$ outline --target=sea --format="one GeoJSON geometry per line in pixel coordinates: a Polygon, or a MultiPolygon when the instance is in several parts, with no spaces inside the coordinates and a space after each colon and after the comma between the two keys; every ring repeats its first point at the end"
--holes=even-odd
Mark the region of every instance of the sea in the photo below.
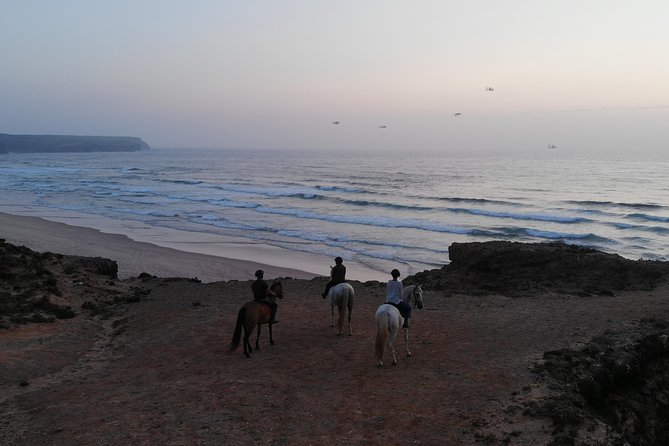
{"type": "Polygon", "coordinates": [[[135,221],[145,226],[245,240],[288,250],[295,256],[311,254],[342,258],[382,273],[397,267],[404,275],[447,265],[451,243],[502,240],[521,242],[560,242],[594,248],[631,259],[669,260],[669,155],[643,158],[621,155],[568,155],[552,149],[523,155],[493,154],[348,153],[254,150],[155,149],[124,153],[0,154],[0,211],[8,212],[29,207],[34,215],[47,217],[55,210],[120,221],[135,221]]]}

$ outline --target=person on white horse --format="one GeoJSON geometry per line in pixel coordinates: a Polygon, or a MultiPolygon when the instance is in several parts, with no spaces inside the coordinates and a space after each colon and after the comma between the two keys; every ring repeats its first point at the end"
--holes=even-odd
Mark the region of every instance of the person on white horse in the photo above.
{"type": "Polygon", "coordinates": [[[326,285],[325,291],[322,293],[322,297],[324,300],[327,296],[330,288],[338,284],[346,282],[345,275],[346,277],[346,268],[343,264],[343,259],[340,257],[335,257],[335,266],[331,268],[330,275],[331,279],[326,285]]]}
{"type": "Polygon", "coordinates": [[[400,273],[396,268],[391,271],[392,280],[389,280],[386,287],[386,298],[385,303],[393,305],[397,308],[404,319],[404,323],[402,328],[406,329],[410,327],[409,323],[412,311],[411,306],[402,300],[403,288],[402,283],[398,280],[400,273]]]}

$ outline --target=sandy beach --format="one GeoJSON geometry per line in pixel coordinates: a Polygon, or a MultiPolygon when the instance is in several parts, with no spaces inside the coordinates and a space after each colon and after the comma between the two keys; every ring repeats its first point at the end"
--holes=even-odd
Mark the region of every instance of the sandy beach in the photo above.
{"type": "MultiPolygon", "coordinates": [[[[273,266],[259,262],[189,252],[133,240],[124,235],[107,233],[91,228],[50,221],[37,217],[31,217],[0,213],[0,224],[2,235],[9,243],[25,246],[34,250],[43,252],[47,251],[65,254],[107,258],[117,261],[119,268],[119,277],[126,278],[138,275],[143,272],[162,277],[196,277],[205,282],[236,279],[241,280],[252,278],[256,269],[263,269],[269,277],[313,278],[316,274],[296,269],[273,266]]],[[[265,251],[267,258],[276,259],[276,255],[270,247],[255,246],[246,248],[255,250],[257,256],[263,256],[261,249],[265,251]]],[[[245,248],[237,246],[228,249],[231,253],[245,248]]]]}
{"type": "MultiPolygon", "coordinates": [[[[29,207],[15,208],[18,214],[0,212],[0,224],[2,235],[9,243],[25,246],[37,251],[108,258],[117,261],[119,265],[119,277],[124,278],[136,276],[143,272],[161,277],[196,277],[204,282],[223,280],[243,280],[251,278],[257,269],[263,269],[268,277],[312,278],[321,275],[327,275],[333,260],[326,256],[292,251],[260,243],[251,243],[246,240],[209,234],[165,229],[160,230],[130,221],[121,222],[71,212],[36,210],[29,207]]],[[[348,278],[359,280],[383,280],[387,273],[376,271],[354,262],[347,262],[349,269],[348,278]]]]}

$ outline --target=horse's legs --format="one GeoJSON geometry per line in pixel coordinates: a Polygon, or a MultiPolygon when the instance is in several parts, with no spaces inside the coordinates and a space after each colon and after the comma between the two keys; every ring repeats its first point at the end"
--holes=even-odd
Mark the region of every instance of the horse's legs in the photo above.
{"type": "Polygon", "coordinates": [[[272,325],[274,324],[268,324],[269,335],[270,345],[274,345],[274,343],[272,333],[272,325]]]}
{"type": "Polygon", "coordinates": [[[243,341],[244,345],[244,353],[247,358],[250,358],[251,348],[249,341],[250,334],[248,329],[244,326],[244,337],[243,341]]]}
{"type": "Polygon", "coordinates": [[[261,330],[262,325],[258,324],[257,327],[257,332],[255,348],[257,350],[260,350],[259,341],[261,330]]]}
{"type": "Polygon", "coordinates": [[[348,320],[349,332],[349,336],[352,336],[352,329],[351,325],[352,315],[352,305],[348,307],[348,320]]]}
{"type": "Polygon", "coordinates": [[[408,327],[403,329],[404,333],[404,337],[406,350],[406,356],[411,358],[412,354],[409,349],[409,331],[408,327]]]}
{"type": "Polygon", "coordinates": [[[397,360],[396,353],[394,349],[394,345],[397,333],[397,329],[391,329],[390,336],[388,342],[388,348],[390,351],[392,355],[392,365],[397,365],[397,360]]]}
{"type": "Polygon", "coordinates": [[[331,305],[331,323],[330,327],[334,327],[334,305],[331,305]]]}

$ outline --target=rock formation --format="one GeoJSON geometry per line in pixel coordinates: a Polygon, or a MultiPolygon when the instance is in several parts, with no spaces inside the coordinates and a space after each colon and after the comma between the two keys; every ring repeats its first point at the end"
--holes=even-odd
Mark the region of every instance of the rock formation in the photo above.
{"type": "Polygon", "coordinates": [[[59,135],[20,135],[0,134],[0,153],[26,153],[41,152],[52,153],[75,152],[129,152],[150,149],[149,145],[140,138],[123,136],[81,136],[59,135]]]}

